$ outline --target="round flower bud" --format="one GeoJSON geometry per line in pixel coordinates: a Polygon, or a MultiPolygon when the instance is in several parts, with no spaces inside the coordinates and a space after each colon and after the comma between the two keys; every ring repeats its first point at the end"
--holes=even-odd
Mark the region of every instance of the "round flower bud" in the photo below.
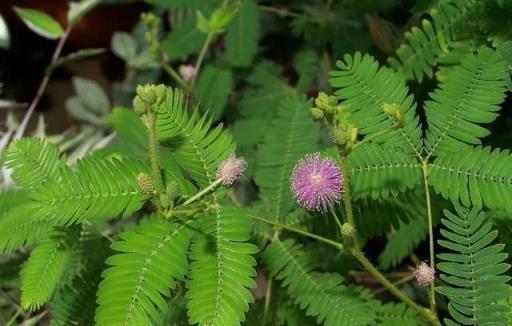
{"type": "Polygon", "coordinates": [[[415,272],[414,270],[414,275],[417,281],[420,286],[429,286],[434,282],[435,276],[435,270],[430,267],[427,263],[423,262],[421,264],[417,266],[415,272]]]}
{"type": "Polygon", "coordinates": [[[179,66],[179,72],[184,81],[189,81],[195,78],[197,73],[197,72],[194,67],[195,66],[189,65],[183,65],[183,64],[179,66]]]}
{"type": "Polygon", "coordinates": [[[322,121],[324,118],[324,112],[318,108],[311,108],[310,111],[311,116],[314,121],[322,121]]]}
{"type": "Polygon", "coordinates": [[[137,182],[139,187],[144,194],[152,194],[155,190],[154,184],[149,176],[143,173],[142,173],[137,176],[137,182]]]}
{"type": "Polygon", "coordinates": [[[220,179],[222,184],[225,186],[229,186],[233,184],[244,172],[246,170],[247,164],[244,159],[237,158],[233,153],[231,156],[220,164],[217,170],[217,179],[220,179]]]}
{"type": "Polygon", "coordinates": [[[167,209],[170,205],[170,199],[168,195],[169,194],[164,193],[162,194],[160,194],[159,199],[160,205],[163,209],[167,209]]]}
{"type": "Polygon", "coordinates": [[[170,200],[174,200],[177,197],[178,193],[178,185],[176,182],[172,181],[166,187],[166,194],[169,196],[170,200]]]}
{"type": "Polygon", "coordinates": [[[139,114],[143,114],[147,112],[147,107],[143,100],[140,97],[136,96],[133,101],[133,103],[134,111],[139,114]]]}
{"type": "Polygon", "coordinates": [[[333,134],[333,139],[334,143],[340,145],[344,145],[348,143],[351,139],[351,137],[350,133],[346,128],[342,128],[338,127],[339,128],[335,128],[333,134]]]}
{"type": "Polygon", "coordinates": [[[154,91],[153,86],[154,85],[138,85],[136,91],[137,91],[137,95],[146,103],[150,105],[151,104],[152,104],[156,101],[157,97],[154,91]]]}

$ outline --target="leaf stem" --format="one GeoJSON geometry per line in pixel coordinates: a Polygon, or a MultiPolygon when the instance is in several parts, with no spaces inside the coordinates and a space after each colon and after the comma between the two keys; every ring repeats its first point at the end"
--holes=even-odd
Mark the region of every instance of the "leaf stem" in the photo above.
{"type": "Polygon", "coordinates": [[[258,6],[262,11],[278,15],[284,17],[288,17],[303,18],[311,20],[316,20],[311,17],[298,13],[291,11],[285,8],[278,8],[270,6],[262,5],[258,6]]]}
{"type": "Polygon", "coordinates": [[[335,211],[333,206],[331,205],[329,205],[329,209],[335,220],[339,228],[340,234],[341,234],[342,229],[342,225],[335,211]]]}
{"type": "Polygon", "coordinates": [[[348,223],[352,225],[355,230],[355,222],[353,214],[351,189],[349,180],[348,161],[347,155],[343,154],[340,150],[340,161],[341,169],[344,180],[344,188],[343,199],[345,211],[346,218],[348,223]]]}
{"type": "Polygon", "coordinates": [[[192,88],[194,87],[196,79],[199,74],[203,61],[206,55],[208,49],[213,39],[214,35],[212,32],[208,33],[207,37],[202,47],[194,67],[195,73],[195,77],[191,80],[192,88]]]}
{"type": "Polygon", "coordinates": [[[222,179],[218,179],[212,183],[208,186],[193,196],[188,199],[182,204],[180,206],[184,207],[199,199],[207,193],[209,192],[218,186],[222,181],[222,179]]]}
{"type": "Polygon", "coordinates": [[[378,137],[379,136],[384,134],[393,130],[394,129],[385,129],[368,136],[367,136],[363,139],[352,146],[352,150],[353,150],[359,146],[364,144],[378,137]]]}
{"type": "Polygon", "coordinates": [[[189,85],[185,82],[174,68],[166,62],[164,57],[161,53],[159,56],[159,62],[163,69],[176,83],[181,89],[187,93],[191,93],[191,89],[189,85]]]}
{"type": "Polygon", "coordinates": [[[343,245],[340,243],[330,239],[300,229],[282,224],[265,218],[254,215],[248,215],[254,219],[286,230],[292,232],[323,242],[336,248],[343,251],[343,245]]]}
{"type": "MultiPolygon", "coordinates": [[[[425,159],[422,163],[422,167],[424,183],[426,200],[428,220],[429,236],[429,244],[430,268],[435,269],[435,258],[434,245],[433,226],[432,209],[430,193],[428,179],[428,163],[425,159]]],[[[436,310],[435,291],[435,286],[434,282],[432,282],[429,293],[430,308],[435,314],[436,310]]]]}
{"type": "Polygon", "coordinates": [[[269,274],[269,278],[267,284],[265,296],[264,307],[264,313],[262,321],[262,326],[268,325],[267,324],[268,314],[270,306],[272,295],[272,290],[273,280],[271,276],[269,274]]]}
{"type": "Polygon", "coordinates": [[[429,320],[431,324],[437,326],[442,326],[438,319],[436,315],[432,311],[417,304],[403,293],[375,268],[373,264],[367,259],[361,251],[357,250],[353,250],[351,253],[363,266],[370,273],[390,292],[424,317],[429,320]]]}

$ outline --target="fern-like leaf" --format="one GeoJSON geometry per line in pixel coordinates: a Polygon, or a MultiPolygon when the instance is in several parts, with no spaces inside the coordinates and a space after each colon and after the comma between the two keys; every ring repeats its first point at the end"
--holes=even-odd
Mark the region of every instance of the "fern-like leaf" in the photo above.
{"type": "Polygon", "coordinates": [[[120,239],[112,244],[112,248],[119,253],[108,258],[106,262],[110,266],[102,275],[104,279],[100,284],[98,292],[98,307],[95,318],[97,326],[135,325],[139,326],[152,325],[160,320],[160,312],[167,308],[166,298],[170,296],[170,289],[175,288],[177,280],[183,279],[187,269],[187,263],[186,256],[191,234],[189,225],[167,223],[156,216],[143,221],[135,230],[123,233],[120,239]]]}
{"type": "Polygon", "coordinates": [[[412,189],[418,185],[421,181],[421,167],[415,158],[399,150],[390,150],[375,144],[366,144],[357,148],[350,154],[348,163],[350,178],[353,189],[353,195],[355,199],[367,197],[376,198],[395,196],[399,193],[412,189]]]}
{"type": "Polygon", "coordinates": [[[320,135],[318,125],[312,122],[308,112],[310,104],[297,96],[290,96],[282,101],[278,107],[277,115],[269,124],[264,141],[257,154],[258,160],[258,168],[255,173],[255,180],[260,189],[260,196],[267,207],[268,215],[275,220],[283,219],[294,206],[294,201],[290,186],[290,179],[294,165],[306,154],[313,152],[317,146],[320,135]]]}
{"type": "Polygon", "coordinates": [[[188,110],[183,101],[183,96],[181,92],[176,90],[168,89],[163,104],[158,108],[156,125],[158,138],[173,147],[173,155],[176,161],[202,186],[206,186],[215,180],[215,171],[219,164],[229,156],[235,149],[231,135],[222,129],[222,125],[212,128],[211,120],[206,115],[201,117],[195,109],[189,116],[188,110]]]}
{"type": "Polygon", "coordinates": [[[137,183],[137,175],[144,172],[148,174],[148,168],[144,164],[125,158],[119,159],[115,158],[102,160],[90,157],[78,162],[76,172],[69,168],[60,169],[59,181],[49,181],[40,186],[29,198],[40,206],[36,213],[42,218],[47,217],[55,223],[60,225],[80,222],[86,219],[113,218],[123,216],[128,216],[142,207],[148,196],[142,193],[137,183]]]}
{"type": "Polygon", "coordinates": [[[258,45],[260,30],[260,9],[254,1],[245,1],[241,2],[237,15],[227,29],[226,38],[226,60],[234,66],[245,67],[250,65],[258,49],[258,45]]]}
{"type": "Polygon", "coordinates": [[[398,325],[403,326],[422,326],[427,325],[424,319],[419,316],[416,312],[407,306],[403,303],[389,303],[381,306],[377,311],[377,323],[374,325],[383,326],[394,326],[398,325]]]}
{"type": "Polygon", "coordinates": [[[426,102],[425,110],[429,128],[426,137],[425,145],[429,156],[437,156],[447,153],[467,148],[471,145],[482,144],[480,139],[491,134],[488,130],[477,124],[482,123],[489,123],[495,120],[505,97],[506,85],[506,80],[508,76],[507,65],[497,52],[485,47],[481,47],[477,55],[469,54],[463,58],[460,65],[449,70],[446,77],[435,92],[431,94],[432,100],[426,102]]]}
{"type": "Polygon", "coordinates": [[[371,304],[367,301],[355,290],[342,285],[344,278],[337,274],[313,272],[317,265],[313,259],[304,253],[301,245],[296,244],[292,239],[283,241],[276,241],[267,248],[264,254],[264,260],[273,276],[278,280],[282,281],[282,286],[286,288],[288,293],[301,308],[306,310],[306,315],[317,317],[317,322],[327,326],[346,326],[368,325],[374,322],[376,316],[371,308],[371,304]]]}
{"type": "Polygon", "coordinates": [[[450,250],[450,253],[444,253],[437,255],[442,261],[437,264],[437,268],[442,272],[441,279],[448,285],[437,287],[438,292],[448,297],[449,301],[448,309],[454,321],[445,319],[445,323],[449,326],[462,325],[506,325],[506,319],[505,313],[509,309],[497,302],[507,298],[511,295],[511,289],[507,283],[511,278],[505,274],[511,266],[503,262],[509,254],[503,253],[504,244],[492,244],[497,237],[497,231],[493,231],[491,223],[486,221],[486,215],[477,208],[470,209],[455,204],[456,214],[446,210],[445,214],[446,218],[440,220],[445,227],[440,231],[444,239],[437,241],[441,246],[450,250]]]}
{"type": "Polygon", "coordinates": [[[463,205],[468,206],[472,205],[479,207],[483,205],[493,209],[505,209],[512,212],[512,171],[512,156],[508,150],[501,151],[498,149],[492,150],[488,147],[483,148],[478,147],[446,155],[439,157],[433,162],[430,183],[436,192],[441,194],[444,198],[449,199],[453,202],[461,201],[463,205]]]}
{"type": "Polygon", "coordinates": [[[476,1],[472,0],[449,0],[440,2],[437,8],[431,10],[430,14],[431,18],[421,20],[421,27],[412,27],[410,31],[405,34],[406,40],[397,51],[397,58],[390,58],[389,62],[391,66],[399,71],[404,75],[406,79],[416,79],[421,82],[425,75],[429,77],[433,76],[433,67],[438,61],[440,57],[449,55],[452,50],[456,45],[457,38],[456,33],[457,29],[467,16],[476,1]]]}
{"type": "Polygon", "coordinates": [[[59,157],[59,152],[58,148],[47,140],[36,138],[25,138],[13,142],[5,152],[5,161],[8,167],[13,169],[12,177],[15,182],[26,189],[33,188],[48,180],[56,178],[60,167],[64,166],[64,162],[59,157]]]}
{"type": "Polygon", "coordinates": [[[343,108],[348,114],[348,119],[359,128],[361,134],[368,135],[387,130],[389,131],[374,138],[374,140],[391,146],[400,148],[406,152],[419,155],[421,144],[421,130],[416,112],[416,106],[412,96],[408,94],[408,89],[402,76],[386,67],[379,67],[378,62],[369,55],[362,56],[359,52],[352,56],[346,54],[343,61],[337,61],[338,70],[331,72],[330,84],[336,90],[335,94],[341,101],[343,108]],[[397,105],[402,113],[404,121],[403,126],[384,111],[384,104],[391,105],[397,105]]]}
{"type": "Polygon", "coordinates": [[[192,243],[190,253],[191,264],[190,269],[190,279],[186,296],[189,300],[189,319],[191,324],[214,326],[226,326],[239,325],[254,299],[248,288],[254,288],[256,284],[254,278],[256,274],[254,267],[256,262],[252,255],[258,251],[257,247],[245,241],[250,239],[251,221],[242,210],[232,207],[223,207],[205,216],[198,220],[201,232],[197,233],[192,243]]]}
{"type": "Polygon", "coordinates": [[[52,235],[34,249],[21,272],[21,302],[24,309],[32,310],[36,310],[51,298],[61,279],[71,258],[72,252],[70,249],[71,244],[77,239],[77,232],[71,232],[68,234],[63,230],[55,230],[52,235]]]}

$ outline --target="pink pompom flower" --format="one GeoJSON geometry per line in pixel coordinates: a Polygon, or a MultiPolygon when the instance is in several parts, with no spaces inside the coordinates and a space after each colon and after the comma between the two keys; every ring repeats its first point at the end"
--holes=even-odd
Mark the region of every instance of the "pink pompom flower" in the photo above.
{"type": "Polygon", "coordinates": [[[293,171],[291,179],[292,186],[291,187],[297,202],[302,206],[310,211],[315,211],[326,212],[330,205],[339,202],[342,198],[344,187],[344,182],[342,173],[334,160],[330,158],[321,159],[319,153],[314,153],[306,156],[305,158],[298,162],[293,171]]]}
{"type": "Polygon", "coordinates": [[[220,179],[222,184],[225,186],[230,186],[243,174],[247,167],[247,163],[242,159],[237,157],[232,153],[231,156],[220,164],[217,170],[217,179],[220,179]]]}
{"type": "Polygon", "coordinates": [[[434,282],[435,276],[435,270],[430,267],[427,263],[423,262],[421,264],[417,266],[415,272],[414,270],[414,275],[419,285],[424,287],[429,286],[434,282]]]}

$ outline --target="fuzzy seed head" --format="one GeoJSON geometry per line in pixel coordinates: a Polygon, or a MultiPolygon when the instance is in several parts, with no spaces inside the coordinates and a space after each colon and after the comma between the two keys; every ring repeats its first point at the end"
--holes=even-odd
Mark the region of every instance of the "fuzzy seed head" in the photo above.
{"type": "Polygon", "coordinates": [[[225,186],[229,186],[233,184],[245,171],[247,167],[247,164],[244,159],[238,158],[233,154],[231,156],[220,164],[217,170],[217,179],[222,179],[221,183],[225,186]]]}
{"type": "Polygon", "coordinates": [[[137,181],[138,185],[142,192],[146,194],[150,194],[154,192],[155,190],[153,183],[150,177],[147,175],[143,173],[142,173],[137,176],[137,181]]]}
{"type": "Polygon", "coordinates": [[[423,262],[421,264],[417,266],[416,270],[414,271],[414,275],[419,285],[424,286],[424,287],[429,286],[434,282],[435,276],[435,270],[430,267],[427,263],[423,262]]]}
{"type": "Polygon", "coordinates": [[[317,211],[326,212],[329,206],[341,200],[344,188],[344,182],[342,174],[339,168],[333,159],[329,158],[321,159],[319,153],[314,153],[307,156],[296,164],[291,178],[292,188],[296,201],[302,206],[310,211],[317,211]]]}

